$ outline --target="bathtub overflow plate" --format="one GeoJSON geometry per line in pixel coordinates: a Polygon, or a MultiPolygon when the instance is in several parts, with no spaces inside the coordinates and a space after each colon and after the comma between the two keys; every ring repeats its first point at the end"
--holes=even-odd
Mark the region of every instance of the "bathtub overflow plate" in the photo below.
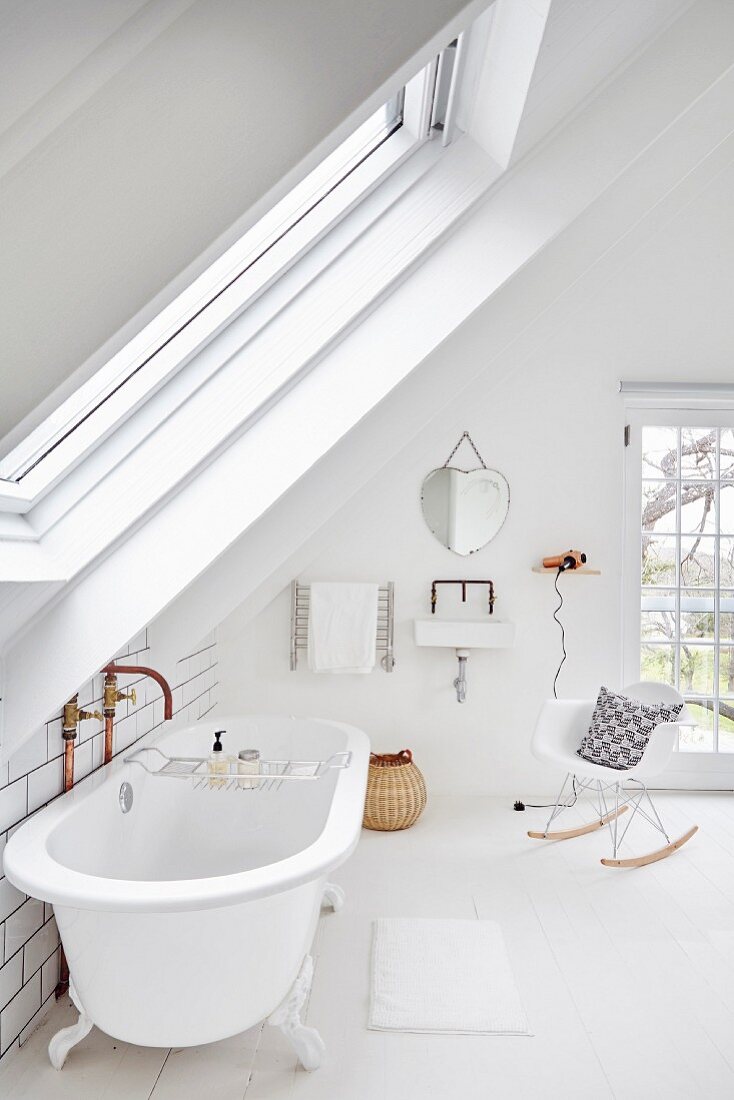
{"type": "Polygon", "coordinates": [[[127,813],[131,810],[133,803],[133,788],[129,782],[122,782],[119,792],[119,802],[122,813],[127,813]]]}

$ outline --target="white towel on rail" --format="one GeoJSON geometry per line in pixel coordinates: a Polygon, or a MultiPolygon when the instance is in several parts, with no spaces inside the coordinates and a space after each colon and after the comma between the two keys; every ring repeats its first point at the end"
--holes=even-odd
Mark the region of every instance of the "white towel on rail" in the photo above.
{"type": "Polygon", "coordinates": [[[308,644],[308,667],[315,672],[348,673],[369,673],[375,667],[378,593],[378,584],[331,582],[317,582],[310,585],[308,644]]]}

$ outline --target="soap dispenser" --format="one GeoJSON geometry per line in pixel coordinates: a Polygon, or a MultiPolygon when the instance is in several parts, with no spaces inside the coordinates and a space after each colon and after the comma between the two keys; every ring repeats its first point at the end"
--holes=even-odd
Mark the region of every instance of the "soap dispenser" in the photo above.
{"type": "MultiPolygon", "coordinates": [[[[229,769],[229,763],[223,752],[223,748],[220,739],[225,730],[219,730],[214,733],[215,740],[209,757],[208,768],[209,775],[213,777],[227,776],[229,769]]],[[[220,788],[226,785],[226,778],[211,778],[209,785],[212,788],[220,788]]]]}

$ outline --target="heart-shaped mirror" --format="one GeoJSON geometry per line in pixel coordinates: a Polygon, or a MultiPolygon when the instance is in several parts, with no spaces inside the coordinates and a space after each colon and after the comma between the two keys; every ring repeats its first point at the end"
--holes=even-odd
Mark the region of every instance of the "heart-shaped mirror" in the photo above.
{"type": "Polygon", "coordinates": [[[462,556],[468,556],[485,546],[500,530],[508,513],[510,496],[509,485],[501,472],[483,467],[467,471],[449,466],[444,466],[429,473],[422,485],[422,508],[427,525],[438,540],[448,549],[462,556]]]}

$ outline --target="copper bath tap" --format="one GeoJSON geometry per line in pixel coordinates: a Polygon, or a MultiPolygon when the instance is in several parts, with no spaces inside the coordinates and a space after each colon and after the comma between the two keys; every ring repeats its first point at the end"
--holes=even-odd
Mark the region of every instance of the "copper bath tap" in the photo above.
{"type": "Polygon", "coordinates": [[[172,692],[166,679],[158,672],[146,666],[132,666],[116,664],[111,664],[102,669],[105,674],[104,705],[105,729],[105,740],[103,764],[107,764],[112,759],[113,745],[113,728],[116,703],[129,698],[135,706],[136,694],[134,688],[127,694],[117,690],[117,674],[147,676],[158,682],[164,697],[164,721],[171,720],[173,712],[172,692]]]}

